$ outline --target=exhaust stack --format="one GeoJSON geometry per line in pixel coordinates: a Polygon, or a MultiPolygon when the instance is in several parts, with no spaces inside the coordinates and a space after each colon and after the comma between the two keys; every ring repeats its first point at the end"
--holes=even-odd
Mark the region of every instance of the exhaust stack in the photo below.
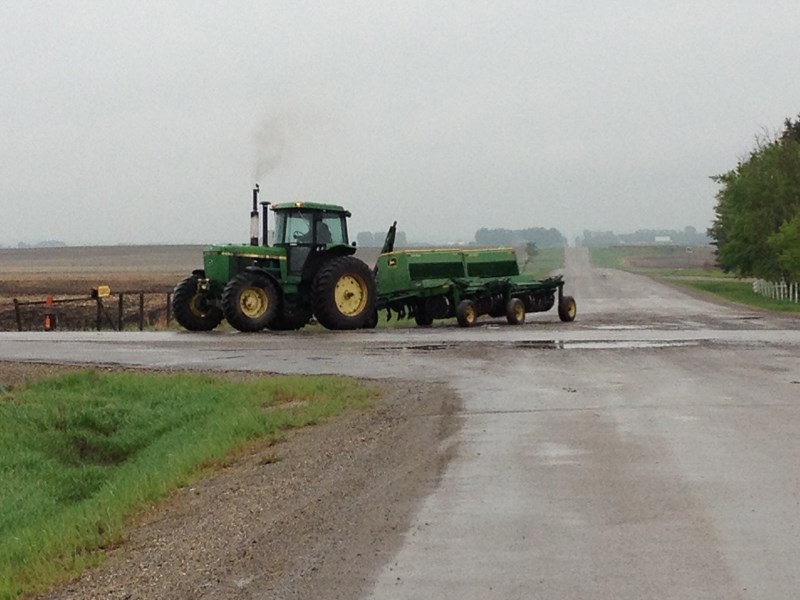
{"type": "Polygon", "coordinates": [[[250,214],[250,245],[255,246],[259,246],[259,220],[258,203],[259,185],[256,183],[252,193],[252,210],[250,214]]]}
{"type": "Polygon", "coordinates": [[[272,204],[268,201],[261,201],[260,203],[262,207],[262,246],[269,246],[268,219],[268,207],[272,204]]]}

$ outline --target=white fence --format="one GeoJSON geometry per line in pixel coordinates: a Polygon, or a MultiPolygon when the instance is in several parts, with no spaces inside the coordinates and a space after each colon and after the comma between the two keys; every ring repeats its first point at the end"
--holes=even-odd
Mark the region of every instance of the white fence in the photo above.
{"type": "Polygon", "coordinates": [[[768,298],[793,302],[800,303],[800,284],[796,283],[788,283],[784,281],[778,282],[768,282],[764,280],[758,279],[753,281],[753,291],[758,294],[768,298]]]}

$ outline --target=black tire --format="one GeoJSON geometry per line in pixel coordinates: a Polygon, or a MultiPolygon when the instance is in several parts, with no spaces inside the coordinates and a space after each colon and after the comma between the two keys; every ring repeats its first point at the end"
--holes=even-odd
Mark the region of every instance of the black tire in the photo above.
{"type": "Polygon", "coordinates": [[[524,324],[526,311],[524,302],[520,298],[512,297],[507,303],[505,312],[508,323],[514,325],[524,324]]]}
{"type": "Polygon", "coordinates": [[[293,331],[301,329],[308,323],[312,316],[312,312],[309,308],[303,307],[296,307],[288,308],[284,307],[282,311],[278,314],[268,326],[269,329],[275,331],[293,331]]]}
{"type": "Polygon", "coordinates": [[[377,310],[375,310],[362,328],[367,329],[373,329],[377,327],[379,320],[379,315],[377,310]]]}
{"type": "Polygon", "coordinates": [[[211,331],[219,325],[223,318],[223,312],[219,307],[208,302],[209,298],[203,293],[198,290],[198,278],[195,274],[186,278],[177,284],[173,292],[171,303],[172,312],[176,320],[181,326],[190,331],[211,331]]]}
{"type": "Polygon", "coordinates": [[[577,313],[577,306],[573,297],[569,296],[562,296],[558,306],[558,314],[561,321],[566,322],[574,321],[577,313]]]}
{"type": "Polygon", "coordinates": [[[256,332],[268,327],[279,311],[280,300],[277,289],[271,280],[264,276],[257,273],[249,273],[245,272],[237,275],[228,282],[223,291],[222,298],[222,309],[225,317],[231,326],[242,332],[256,332]]]}
{"type": "Polygon", "coordinates": [[[362,261],[352,256],[332,258],[318,270],[312,286],[314,314],[319,322],[328,329],[337,330],[349,330],[363,328],[369,323],[376,309],[376,286],[374,276],[370,268],[362,261]]]}
{"type": "Polygon", "coordinates": [[[423,327],[428,327],[432,325],[433,321],[433,317],[427,309],[425,301],[419,301],[415,307],[414,312],[414,318],[417,325],[423,327]]]}
{"type": "Polygon", "coordinates": [[[464,299],[456,306],[456,317],[458,324],[462,327],[468,327],[474,325],[478,317],[478,312],[477,307],[473,301],[468,299],[464,299]]]}

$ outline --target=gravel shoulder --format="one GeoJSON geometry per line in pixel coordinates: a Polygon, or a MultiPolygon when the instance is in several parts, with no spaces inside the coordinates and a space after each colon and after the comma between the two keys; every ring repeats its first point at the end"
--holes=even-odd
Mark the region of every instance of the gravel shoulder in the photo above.
{"type": "MultiPolygon", "coordinates": [[[[458,428],[459,401],[453,392],[443,386],[401,381],[367,382],[383,391],[370,410],[349,412],[326,423],[293,432],[283,441],[250,449],[246,455],[235,458],[210,477],[181,490],[137,518],[120,545],[109,551],[107,563],[41,598],[54,599],[213,599],[358,598],[370,592],[375,574],[394,554],[422,497],[434,489],[454,449],[454,433],[458,428]]],[[[69,366],[0,363],[0,382],[10,388],[38,376],[75,369],[69,366]]]]}

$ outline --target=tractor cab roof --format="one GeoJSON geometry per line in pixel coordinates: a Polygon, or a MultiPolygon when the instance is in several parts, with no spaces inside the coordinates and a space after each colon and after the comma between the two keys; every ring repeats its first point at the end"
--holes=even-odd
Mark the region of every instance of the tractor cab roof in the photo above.
{"type": "Polygon", "coordinates": [[[276,211],[294,210],[299,209],[310,211],[322,211],[343,213],[344,215],[349,217],[351,213],[339,205],[299,201],[295,202],[276,204],[271,206],[271,210],[276,211]]]}

